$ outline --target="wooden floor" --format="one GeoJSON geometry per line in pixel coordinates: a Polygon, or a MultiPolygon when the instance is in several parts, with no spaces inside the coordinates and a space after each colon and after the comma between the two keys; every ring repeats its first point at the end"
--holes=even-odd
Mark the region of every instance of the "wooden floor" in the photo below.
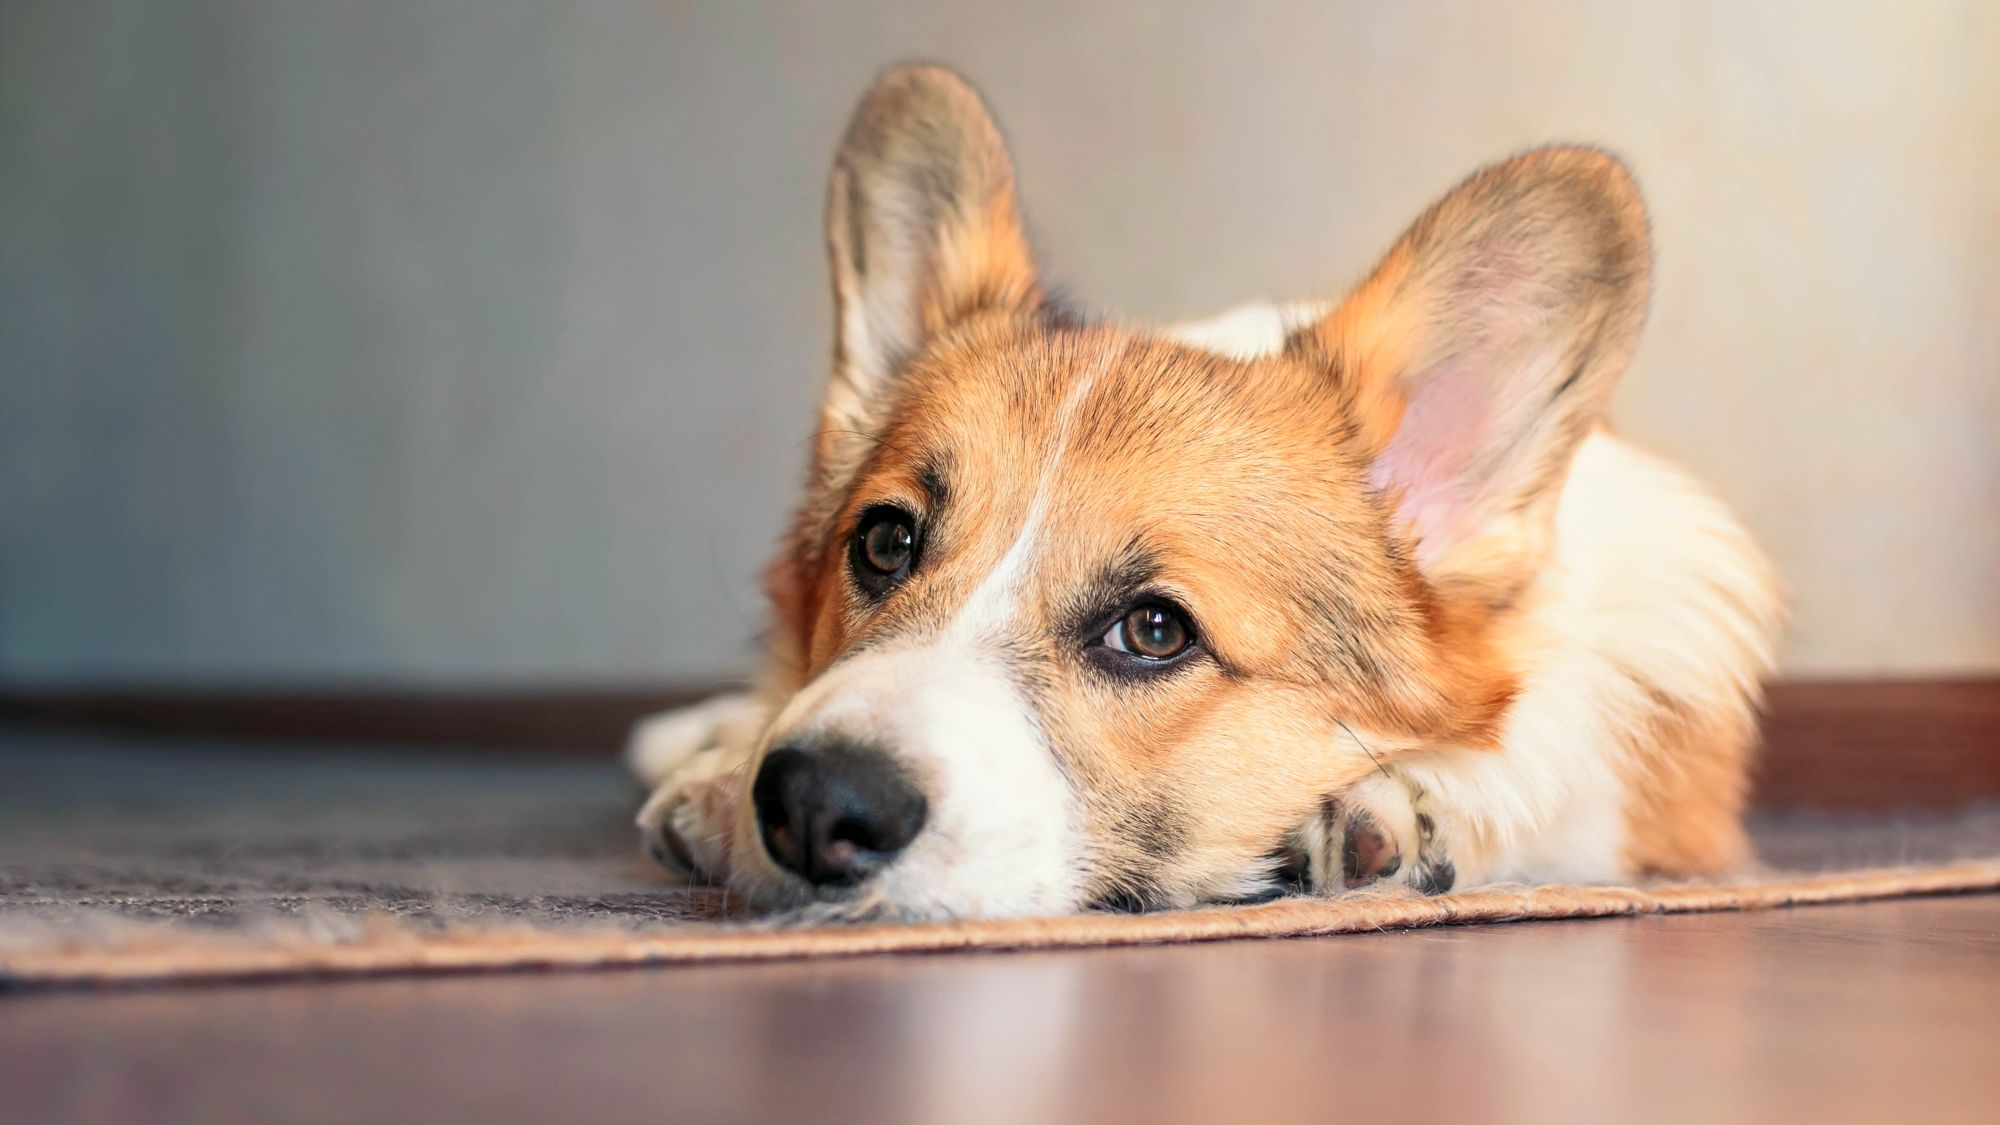
{"type": "Polygon", "coordinates": [[[564,975],[468,977],[0,997],[0,1122],[430,1121],[490,1124],[520,1120],[1245,1122],[1434,1119],[1513,1121],[1993,1121],[2000,1118],[2000,895],[1754,913],[1472,927],[1327,939],[1019,955],[962,955],[564,975]]]}

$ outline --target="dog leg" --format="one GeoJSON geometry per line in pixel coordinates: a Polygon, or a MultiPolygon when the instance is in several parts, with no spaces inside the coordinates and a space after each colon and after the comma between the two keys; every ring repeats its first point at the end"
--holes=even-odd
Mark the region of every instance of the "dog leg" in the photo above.
{"type": "Polygon", "coordinates": [[[724,695],[690,707],[650,717],[636,725],[627,746],[626,761],[640,781],[653,789],[636,819],[645,851],[664,867],[688,878],[719,882],[728,877],[729,845],[748,761],[768,715],[768,708],[752,694],[724,695]]]}

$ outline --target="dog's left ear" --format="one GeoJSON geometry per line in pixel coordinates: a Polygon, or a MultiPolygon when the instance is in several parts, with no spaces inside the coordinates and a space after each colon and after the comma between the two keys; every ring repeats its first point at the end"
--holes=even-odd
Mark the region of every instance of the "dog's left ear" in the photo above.
{"type": "Polygon", "coordinates": [[[826,426],[869,432],[873,405],[928,342],[977,312],[1035,309],[1043,301],[1018,209],[1013,169],[1003,139],[978,94],[960,78],[943,68],[910,65],[882,74],[855,112],[836,159],[828,187],[826,224],[837,309],[837,352],[824,415],[826,426]]]}
{"type": "Polygon", "coordinates": [[[1547,554],[1556,499],[1580,442],[1602,419],[1608,400],[1637,343],[1649,290],[1649,242],[1644,210],[1634,183],[1619,162],[1596,150],[1549,147],[1480,170],[1430,209],[1404,234],[1371,276],[1331,315],[1300,330],[1289,343],[1291,353],[1330,370],[1347,402],[1374,483],[1413,542],[1420,571],[1441,590],[1503,602],[1531,578],[1547,554]]]}

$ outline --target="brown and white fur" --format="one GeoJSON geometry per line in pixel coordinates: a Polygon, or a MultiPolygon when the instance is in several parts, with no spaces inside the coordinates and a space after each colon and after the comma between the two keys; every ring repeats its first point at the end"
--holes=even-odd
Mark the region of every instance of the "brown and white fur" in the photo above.
{"type": "Polygon", "coordinates": [[[724,881],[759,904],[861,916],[970,917],[1256,899],[1297,885],[1331,892],[1378,882],[1432,892],[1492,881],[1603,881],[1720,871],[1748,860],[1740,819],[1761,676],[1771,663],[1779,611],[1773,575],[1733,515],[1686,473],[1613,436],[1604,408],[1637,343],[1649,291],[1649,233],[1637,188],[1617,160],[1589,148],[1541,148],[1478,171],[1423,214],[1344,302],[1247,307],[1206,322],[1158,331],[1075,320],[1047,300],[1022,230],[1010,158],[979,97],[948,71],[909,67],[884,74],[857,110],[833,169],[826,216],[838,320],[834,361],[803,506],[767,577],[776,623],[763,686],[641,723],[628,758],[654,792],[639,818],[648,845],[669,867],[724,881]],[[928,801],[921,832],[854,885],[816,886],[772,862],[750,787],[771,749],[833,738],[878,750],[928,801]],[[907,514],[918,540],[914,565],[878,597],[857,578],[856,533],[884,507],[907,514]],[[1196,643],[1169,663],[1106,648],[1127,608],[1147,601],[1184,613],[1196,643]]]}

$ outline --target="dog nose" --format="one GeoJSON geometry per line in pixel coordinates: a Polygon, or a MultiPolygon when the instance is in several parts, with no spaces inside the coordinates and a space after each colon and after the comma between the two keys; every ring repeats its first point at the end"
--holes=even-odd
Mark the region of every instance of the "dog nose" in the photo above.
{"type": "Polygon", "coordinates": [[[924,824],[928,802],[892,758],[879,750],[848,742],[782,745],[767,753],[753,784],[752,797],[764,846],[774,861],[815,885],[855,884],[885,866],[914,839],[924,824]]]}

